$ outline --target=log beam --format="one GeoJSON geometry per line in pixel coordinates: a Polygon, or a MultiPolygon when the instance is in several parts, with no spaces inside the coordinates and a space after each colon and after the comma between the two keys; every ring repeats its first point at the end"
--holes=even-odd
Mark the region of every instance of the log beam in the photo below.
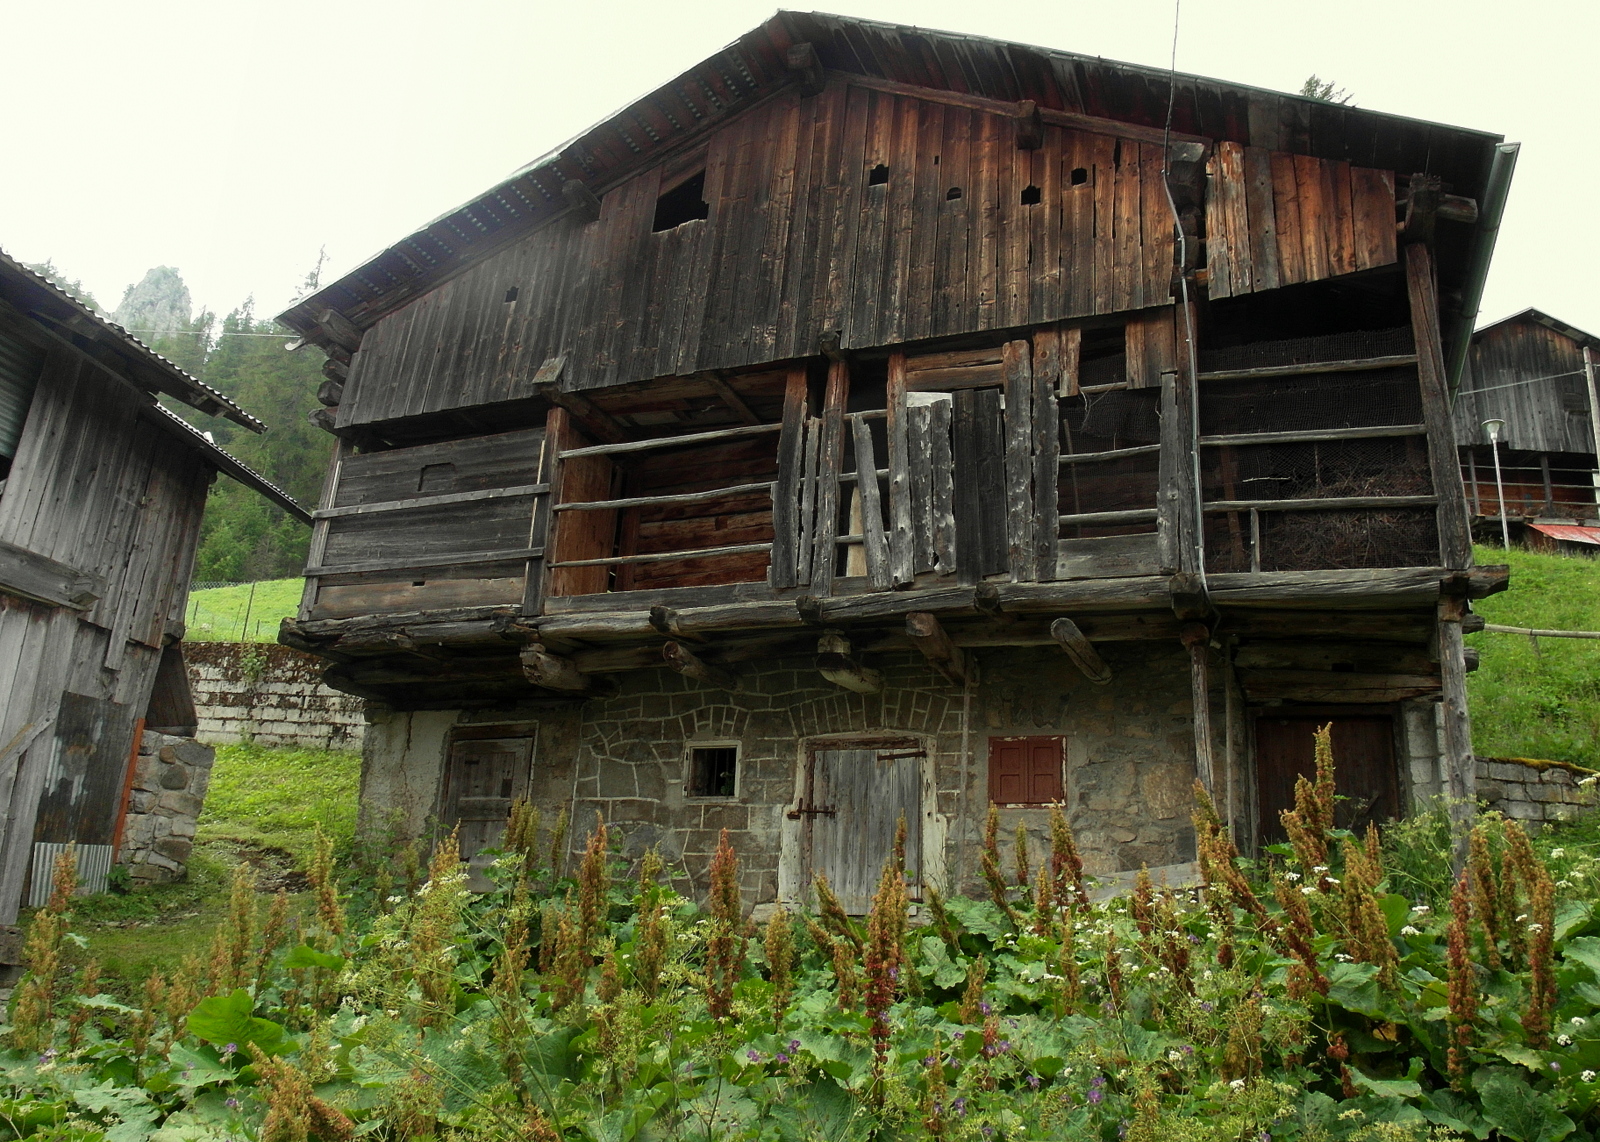
{"type": "Polygon", "coordinates": [[[1214,803],[1216,798],[1214,780],[1209,690],[1209,663],[1211,631],[1203,622],[1185,622],[1180,631],[1180,640],[1188,650],[1191,664],[1192,722],[1195,752],[1196,776],[1214,803]]]}
{"type": "Polygon", "coordinates": [[[883,680],[880,672],[862,665],[853,654],[849,640],[840,632],[828,632],[819,639],[816,663],[819,672],[832,683],[857,693],[872,694],[882,692],[883,680]]]}
{"type": "Polygon", "coordinates": [[[1069,618],[1062,617],[1055,620],[1049,628],[1050,635],[1073,663],[1090,682],[1100,685],[1108,684],[1112,677],[1110,669],[1076,623],[1069,618]]]}
{"type": "Polygon", "coordinates": [[[669,667],[678,673],[716,688],[732,691],[739,689],[738,679],[730,672],[718,666],[705,662],[680,642],[668,641],[661,649],[662,657],[669,667]]]}
{"type": "Polygon", "coordinates": [[[535,643],[524,648],[519,654],[524,675],[533,685],[555,691],[574,694],[586,694],[593,690],[595,685],[593,677],[579,670],[577,664],[570,659],[553,654],[540,644],[535,643]]]}
{"type": "Polygon", "coordinates": [[[953,685],[964,685],[970,678],[967,656],[952,640],[936,616],[926,612],[911,612],[906,615],[906,635],[917,649],[938,673],[953,685]]]}
{"type": "Polygon", "coordinates": [[[1463,621],[1468,615],[1465,598],[1446,596],[1439,600],[1437,609],[1443,734],[1442,775],[1453,840],[1453,868],[1459,873],[1465,862],[1468,842],[1476,808],[1476,773],[1467,700],[1463,621]]]}

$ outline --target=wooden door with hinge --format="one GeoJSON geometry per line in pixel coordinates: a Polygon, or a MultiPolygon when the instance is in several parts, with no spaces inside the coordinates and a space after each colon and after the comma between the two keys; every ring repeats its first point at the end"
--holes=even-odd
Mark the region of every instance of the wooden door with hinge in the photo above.
{"type": "Polygon", "coordinates": [[[490,862],[479,853],[500,843],[513,801],[527,796],[535,740],[530,735],[453,740],[449,750],[441,801],[441,822],[445,829],[457,828],[462,860],[470,865],[473,888],[489,887],[480,870],[490,862]]]}
{"type": "Polygon", "coordinates": [[[895,834],[902,817],[907,825],[906,864],[909,895],[921,899],[923,766],[926,754],[918,745],[901,741],[839,748],[816,748],[808,754],[804,798],[790,816],[801,818],[804,882],[808,890],[818,873],[824,875],[846,911],[857,916],[868,913],[885,865],[891,859],[895,834]]]}
{"type": "Polygon", "coordinates": [[[1319,728],[1331,723],[1336,792],[1335,825],[1363,834],[1369,822],[1380,824],[1401,817],[1402,809],[1395,745],[1395,719],[1392,712],[1378,710],[1360,713],[1280,713],[1262,710],[1255,719],[1259,820],[1258,843],[1280,842],[1285,836],[1280,817],[1281,812],[1293,808],[1296,779],[1301,776],[1315,778],[1314,735],[1319,728]]]}

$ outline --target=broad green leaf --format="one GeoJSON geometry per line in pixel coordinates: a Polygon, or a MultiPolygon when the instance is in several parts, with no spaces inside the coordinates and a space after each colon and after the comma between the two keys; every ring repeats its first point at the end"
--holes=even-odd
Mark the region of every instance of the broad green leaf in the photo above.
{"type": "Polygon", "coordinates": [[[1474,1076],[1474,1085],[1479,1089],[1485,1120],[1511,1142],[1559,1142],[1575,1129],[1575,1123],[1557,1109],[1550,1098],[1532,1089],[1524,1079],[1506,1071],[1486,1068],[1474,1076]]]}
{"type": "Polygon", "coordinates": [[[234,1071],[214,1058],[210,1050],[194,1051],[180,1043],[173,1045],[168,1054],[169,1061],[179,1072],[176,1078],[178,1085],[186,1087],[197,1087],[233,1081],[237,1077],[234,1071]]]}
{"type": "Polygon", "coordinates": [[[285,955],[282,966],[291,970],[298,969],[321,968],[331,970],[341,970],[345,963],[344,957],[334,954],[321,952],[307,944],[299,944],[285,955]]]}
{"type": "Polygon", "coordinates": [[[1336,963],[1327,974],[1331,984],[1327,1000],[1351,1012],[1377,1017],[1384,1015],[1385,1007],[1377,981],[1378,968],[1373,964],[1353,963],[1336,963]]]}
{"type": "Polygon", "coordinates": [[[964,968],[954,963],[949,956],[947,947],[943,940],[933,936],[924,936],[920,942],[922,963],[921,974],[930,979],[937,988],[950,988],[959,985],[966,979],[966,972],[964,968]]]}
{"type": "Polygon", "coordinates": [[[247,991],[241,988],[226,996],[213,996],[201,1001],[188,1016],[188,1030],[199,1037],[220,1046],[231,1043],[241,1050],[248,1043],[253,1043],[263,1050],[271,1053],[278,1049],[284,1038],[284,1028],[279,1024],[269,1020],[252,1016],[254,1001],[247,991]]]}
{"type": "Polygon", "coordinates": [[[1421,1093],[1420,1085],[1412,1079],[1377,1079],[1369,1077],[1357,1067],[1350,1067],[1349,1072],[1355,1086],[1385,1098],[1417,1098],[1421,1093]]]}
{"type": "Polygon", "coordinates": [[[973,899],[968,897],[952,896],[946,903],[947,912],[966,930],[984,936],[996,942],[1002,941],[1010,934],[1008,926],[1001,912],[992,902],[973,899]]]}
{"type": "Polygon", "coordinates": [[[1479,1139],[1487,1139],[1490,1128],[1472,1101],[1456,1092],[1447,1088],[1430,1092],[1421,1098],[1421,1108],[1423,1115],[1431,1122],[1462,1134],[1468,1134],[1479,1139]]]}
{"type": "Polygon", "coordinates": [[[1401,928],[1406,925],[1412,906],[1408,899],[1397,894],[1387,894],[1379,897],[1378,904],[1387,921],[1391,938],[1399,937],[1401,928]]]}
{"type": "Polygon", "coordinates": [[[1600,980],[1600,937],[1578,937],[1567,943],[1561,955],[1567,960],[1576,962],[1586,967],[1600,980]]]}

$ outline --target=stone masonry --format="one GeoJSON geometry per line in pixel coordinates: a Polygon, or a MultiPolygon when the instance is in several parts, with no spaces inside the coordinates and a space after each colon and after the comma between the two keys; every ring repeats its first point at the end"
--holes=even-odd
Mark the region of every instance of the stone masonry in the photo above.
{"type": "Polygon", "coordinates": [[[1477,762],[1478,795],[1488,808],[1498,810],[1508,817],[1532,824],[1562,821],[1586,809],[1593,809],[1597,802],[1596,790],[1600,777],[1594,772],[1568,763],[1516,758],[1478,757],[1477,762]]]}
{"type": "Polygon", "coordinates": [[[214,749],[196,741],[147,731],[142,738],[135,766],[117,862],[127,868],[134,883],[145,884],[181,880],[185,874],[214,759],[214,749]]]}
{"type": "Polygon", "coordinates": [[[264,745],[335,749],[360,749],[365,726],[361,700],[322,685],[321,675],[326,663],[316,657],[288,647],[261,643],[189,642],[183,647],[199,719],[198,738],[213,743],[252,741],[264,745]]]}
{"type": "MultiPolygon", "coordinates": [[[[722,829],[727,829],[740,857],[748,903],[796,899],[805,892],[798,873],[799,824],[786,815],[800,797],[806,748],[839,734],[915,737],[928,752],[924,772],[924,872],[929,880],[956,891],[982,891],[976,862],[987,808],[989,738],[1055,734],[1066,737],[1066,802],[1089,872],[1101,875],[1193,861],[1191,705],[1187,658],[1181,647],[1127,642],[1100,648],[1114,673],[1111,685],[1094,686],[1052,646],[977,652],[980,681],[967,688],[948,685],[914,651],[873,657],[886,682],[881,694],[853,694],[822,679],[809,658],[741,665],[738,691],[715,690],[666,669],[622,674],[615,696],[553,709],[401,712],[375,706],[370,710],[361,793],[371,823],[400,808],[412,833],[422,832],[435,809],[449,735],[456,726],[498,726],[537,737],[531,791],[549,822],[564,806],[573,814],[573,846],[580,848],[597,809],[618,833],[630,858],[652,847],[698,891],[722,829]],[[698,798],[685,795],[687,753],[697,742],[739,745],[739,791],[735,798],[698,798]]],[[[1018,824],[1026,826],[1035,855],[1048,845],[1046,808],[1003,808],[1001,826],[1006,862],[1018,824]]]]}

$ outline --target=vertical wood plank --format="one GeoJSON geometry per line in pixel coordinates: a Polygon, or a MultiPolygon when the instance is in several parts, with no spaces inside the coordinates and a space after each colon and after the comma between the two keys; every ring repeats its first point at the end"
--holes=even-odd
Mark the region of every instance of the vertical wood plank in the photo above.
{"type": "Polygon", "coordinates": [[[1294,155],[1273,151],[1269,158],[1272,182],[1273,210],[1277,232],[1277,252],[1281,286],[1306,281],[1298,185],[1296,178],[1294,155]]]}
{"type": "Polygon", "coordinates": [[[852,425],[858,491],[859,495],[867,574],[874,588],[882,590],[891,586],[891,572],[887,537],[885,531],[871,430],[867,419],[856,417],[852,425]]]}
{"type": "Polygon", "coordinates": [[[929,394],[908,394],[906,411],[913,547],[913,570],[918,573],[931,570],[935,562],[932,527],[931,404],[937,401],[929,394]]]}
{"type": "Polygon", "coordinates": [[[1393,172],[1353,166],[1350,170],[1356,270],[1362,270],[1392,264],[1397,260],[1396,208],[1393,172]]]}
{"type": "Polygon", "coordinates": [[[1026,340],[1017,340],[1006,343],[1003,355],[1005,446],[1006,529],[1009,568],[1013,581],[1035,581],[1037,562],[1033,525],[1034,519],[1032,486],[1034,429],[1033,422],[1033,386],[1031,348],[1026,340]]]}
{"type": "Polygon", "coordinates": [[[1273,178],[1271,152],[1262,147],[1248,147],[1244,150],[1246,183],[1246,196],[1249,221],[1253,287],[1256,292],[1277,288],[1288,283],[1280,271],[1279,244],[1273,178]]]}
{"type": "Polygon", "coordinates": [[[952,453],[952,400],[948,398],[933,401],[929,406],[930,467],[932,475],[932,485],[930,511],[933,542],[934,570],[942,574],[953,574],[956,569],[956,550],[957,538],[954,503],[954,461],[952,453]]]}
{"type": "Polygon", "coordinates": [[[817,516],[816,509],[819,481],[819,464],[821,429],[821,417],[808,417],[805,423],[804,462],[804,473],[801,499],[799,539],[796,560],[796,583],[801,586],[810,585],[817,534],[817,516]]]}
{"type": "MultiPolygon", "coordinates": [[[[1467,611],[1465,598],[1448,597],[1438,600],[1437,623],[1441,685],[1442,766],[1447,806],[1452,823],[1453,867],[1458,870],[1464,865],[1476,807],[1476,761],[1473,749],[1467,690],[1462,622],[1467,611]]],[[[1412,245],[1408,250],[1422,248],[1412,245]]]]}
{"type": "Polygon", "coordinates": [[[1059,415],[1056,394],[1060,376],[1060,332],[1050,329],[1035,333],[1033,365],[1033,415],[1034,578],[1038,581],[1054,580],[1058,546],[1059,415]]]}
{"type": "Polygon", "coordinates": [[[1454,437],[1440,335],[1437,287],[1430,250],[1419,242],[1405,247],[1405,267],[1428,447],[1430,472],[1438,502],[1437,512],[1441,565],[1462,570],[1472,566],[1470,530],[1454,437]]]}
{"type": "Polygon", "coordinates": [[[1323,193],[1324,165],[1318,158],[1297,154],[1293,158],[1302,255],[1302,271],[1306,281],[1325,279],[1329,273],[1329,260],[1327,246],[1327,233],[1331,218],[1325,206],[1323,193]]]}
{"type": "Polygon", "coordinates": [[[843,459],[843,422],[850,381],[850,369],[847,361],[834,361],[830,363],[823,413],[819,464],[816,524],[811,583],[814,593],[821,595],[831,594],[836,571],[840,479],[843,459]]]}
{"type": "Polygon", "coordinates": [[[954,517],[957,535],[956,550],[956,568],[959,584],[974,585],[982,578],[982,501],[981,494],[977,397],[978,391],[967,389],[954,392],[952,423],[954,480],[954,517]]]}
{"type": "Polygon", "coordinates": [[[892,353],[888,362],[886,393],[889,483],[891,583],[898,587],[914,581],[913,554],[912,509],[909,470],[909,440],[906,400],[905,353],[892,353]]]}
{"type": "Polygon", "coordinates": [[[1058,389],[1061,398],[1066,399],[1078,396],[1080,391],[1080,370],[1082,331],[1080,327],[1073,327],[1062,331],[1059,344],[1060,354],[1060,367],[1058,389]]]}
{"type": "Polygon", "coordinates": [[[1351,196],[1350,166],[1347,162],[1335,161],[1321,163],[1324,180],[1324,201],[1327,212],[1326,240],[1328,249],[1328,273],[1333,276],[1356,272],[1356,259],[1351,196]]]}
{"type": "Polygon", "coordinates": [[[996,505],[1007,502],[1007,448],[1004,403],[1000,389],[988,388],[974,391],[977,435],[976,445],[979,501],[982,506],[979,519],[982,546],[980,572],[982,576],[1010,572],[1007,514],[996,510],[996,505]]]}
{"type": "Polygon", "coordinates": [[[806,416],[807,374],[803,365],[790,369],[787,377],[783,409],[783,422],[778,445],[778,477],[773,494],[773,518],[774,536],[769,575],[771,585],[777,589],[796,586],[796,559],[799,534],[799,503],[804,461],[804,428],[806,416]]]}

